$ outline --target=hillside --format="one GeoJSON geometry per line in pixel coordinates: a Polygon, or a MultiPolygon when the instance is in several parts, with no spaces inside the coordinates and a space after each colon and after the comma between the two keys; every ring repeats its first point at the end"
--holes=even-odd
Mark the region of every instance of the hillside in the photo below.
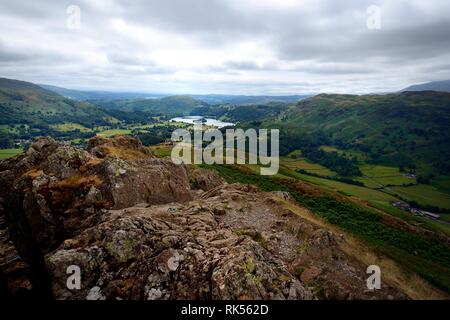
{"type": "Polygon", "coordinates": [[[201,101],[195,99],[189,96],[171,96],[157,99],[139,99],[117,100],[93,100],[92,103],[107,110],[112,110],[126,112],[143,112],[150,115],[159,116],[176,116],[189,115],[193,109],[202,106],[206,106],[207,104],[201,101]]]}
{"type": "Polygon", "coordinates": [[[253,96],[239,95],[224,95],[213,94],[209,95],[193,95],[192,97],[205,102],[209,104],[223,104],[242,105],[265,104],[276,102],[283,103],[294,103],[311,96],[309,95],[299,95],[277,96],[271,96],[257,95],[253,96]]]}
{"type": "Polygon", "coordinates": [[[450,146],[448,142],[450,138],[450,94],[434,92],[405,92],[400,94],[358,96],[354,95],[334,95],[324,94],[304,100],[291,107],[277,119],[268,119],[262,125],[281,129],[282,135],[282,151],[286,153],[302,147],[316,147],[329,144],[347,150],[357,150],[365,153],[370,157],[372,162],[376,163],[420,169],[422,173],[450,174],[450,146]]]}
{"type": "Polygon", "coordinates": [[[104,111],[92,104],[79,102],[61,96],[31,83],[8,79],[0,78],[0,140],[18,138],[25,139],[36,135],[40,135],[52,133],[52,126],[66,123],[70,123],[75,126],[84,127],[90,127],[104,125],[108,125],[117,121],[104,111]]]}
{"type": "Polygon", "coordinates": [[[125,99],[134,99],[155,98],[159,98],[165,95],[151,94],[146,93],[124,92],[100,91],[91,91],[77,90],[69,89],[61,87],[49,85],[39,84],[39,86],[45,89],[56,93],[68,98],[77,100],[82,101],[92,100],[125,99]]]}
{"type": "Polygon", "coordinates": [[[223,105],[214,105],[197,107],[191,111],[191,115],[196,115],[201,116],[218,118],[224,120],[228,120],[234,122],[238,122],[242,123],[247,122],[258,122],[267,119],[275,119],[282,111],[286,110],[289,104],[278,102],[271,102],[266,104],[246,105],[233,105],[229,104],[223,105]]]}
{"type": "Polygon", "coordinates": [[[450,92],[450,80],[445,80],[443,81],[437,81],[425,83],[423,84],[413,85],[401,91],[435,91],[446,92],[450,92]]]}

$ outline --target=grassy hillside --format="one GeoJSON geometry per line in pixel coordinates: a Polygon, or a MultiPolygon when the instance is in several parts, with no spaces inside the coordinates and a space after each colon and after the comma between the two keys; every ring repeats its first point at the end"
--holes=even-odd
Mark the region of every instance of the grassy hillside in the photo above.
{"type": "Polygon", "coordinates": [[[18,124],[39,125],[44,126],[67,122],[75,122],[82,125],[86,125],[90,126],[95,125],[108,124],[111,117],[102,110],[97,107],[87,103],[81,103],[68,99],[31,83],[20,81],[0,78],[0,113],[2,116],[0,119],[0,124],[5,125],[14,125],[18,124]]]}
{"type": "Polygon", "coordinates": [[[160,98],[165,95],[152,94],[146,93],[124,92],[95,91],[89,91],[66,89],[66,88],[49,85],[38,84],[43,88],[54,92],[65,97],[81,101],[94,100],[103,100],[110,99],[108,100],[121,99],[142,99],[150,97],[156,98],[160,98]]]}
{"type": "Polygon", "coordinates": [[[98,107],[88,103],[84,103],[68,99],[31,83],[3,78],[0,79],[0,149],[7,148],[12,148],[16,146],[15,141],[27,141],[32,138],[39,135],[50,135],[54,137],[69,137],[71,132],[81,136],[89,134],[87,128],[92,128],[96,126],[101,126],[110,125],[117,122],[116,119],[98,107]]]}
{"type": "Polygon", "coordinates": [[[445,291],[450,292],[450,263],[450,247],[444,243],[434,234],[426,234],[409,230],[391,218],[387,218],[386,214],[373,208],[347,199],[334,193],[315,188],[313,192],[311,187],[296,184],[297,177],[290,179],[284,179],[262,176],[253,173],[243,167],[214,165],[205,167],[214,169],[230,183],[245,183],[257,185],[264,191],[288,191],[299,204],[309,209],[316,215],[337,226],[370,244],[373,248],[395,260],[406,269],[415,272],[445,291]]]}
{"type": "Polygon", "coordinates": [[[262,126],[280,128],[282,132],[282,151],[289,152],[307,145],[316,147],[329,144],[344,150],[353,150],[366,153],[374,163],[392,166],[418,168],[421,174],[425,176],[430,174],[441,175],[447,175],[450,171],[450,146],[448,142],[450,137],[450,94],[435,92],[406,92],[399,94],[354,96],[356,95],[320,95],[301,101],[276,119],[267,119],[262,126]]]}

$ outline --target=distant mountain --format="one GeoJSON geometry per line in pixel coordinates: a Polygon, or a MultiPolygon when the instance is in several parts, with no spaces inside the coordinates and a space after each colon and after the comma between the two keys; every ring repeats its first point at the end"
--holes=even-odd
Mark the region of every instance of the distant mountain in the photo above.
{"type": "MultiPolygon", "coordinates": [[[[40,84],[41,87],[59,94],[65,97],[81,101],[96,100],[118,100],[141,99],[154,99],[180,95],[159,94],[145,93],[121,92],[97,91],[92,91],[74,90],[56,86],[40,84]]],[[[232,95],[210,94],[205,95],[185,95],[204,102],[208,104],[233,104],[237,105],[260,104],[264,104],[274,102],[295,103],[303,99],[312,96],[310,95],[299,95],[277,96],[269,96],[265,95],[261,96],[232,95]]]]}
{"type": "Polygon", "coordinates": [[[278,96],[257,96],[235,95],[218,95],[212,94],[210,95],[191,95],[195,98],[203,101],[209,104],[231,104],[238,105],[261,104],[265,104],[273,102],[294,103],[306,98],[311,97],[311,95],[300,95],[278,96]]]}
{"type": "Polygon", "coordinates": [[[414,85],[402,90],[403,91],[435,91],[446,92],[450,92],[450,80],[445,80],[443,81],[438,81],[430,82],[422,84],[414,85]]]}
{"type": "Polygon", "coordinates": [[[61,95],[65,97],[81,101],[94,100],[101,100],[130,99],[143,99],[150,98],[148,99],[156,98],[160,98],[166,96],[161,94],[138,93],[128,92],[120,92],[98,91],[91,91],[75,90],[49,85],[44,85],[40,84],[39,86],[45,89],[52,91],[61,95]]]}

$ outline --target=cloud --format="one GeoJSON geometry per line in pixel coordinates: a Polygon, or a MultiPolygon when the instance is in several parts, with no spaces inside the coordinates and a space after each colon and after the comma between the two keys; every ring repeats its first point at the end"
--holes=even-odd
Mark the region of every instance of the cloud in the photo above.
{"type": "Polygon", "coordinates": [[[3,0],[0,16],[0,76],[83,89],[119,90],[176,93],[294,94],[317,92],[336,92],[359,93],[396,90],[417,82],[450,78],[448,63],[450,59],[450,2],[446,0],[396,0],[350,0],[346,1],[322,0],[175,0],[168,1],[150,0],[78,0],[81,11],[81,30],[67,29],[67,6],[73,3],[47,0],[36,2],[21,0],[3,0]],[[367,29],[367,8],[374,4],[381,9],[381,30],[367,29]]]}

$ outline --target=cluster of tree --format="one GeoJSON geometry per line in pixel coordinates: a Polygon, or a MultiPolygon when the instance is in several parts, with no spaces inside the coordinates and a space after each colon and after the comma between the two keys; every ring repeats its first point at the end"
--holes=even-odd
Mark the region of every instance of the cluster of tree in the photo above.
{"type": "Polygon", "coordinates": [[[434,163],[433,162],[433,167],[440,173],[444,175],[450,175],[450,159],[444,159],[444,158],[439,161],[434,163]]]}
{"type": "Polygon", "coordinates": [[[144,121],[148,124],[149,123],[153,123],[154,121],[152,117],[157,116],[157,114],[149,112],[146,112],[137,110],[133,112],[129,112],[113,109],[105,109],[104,111],[112,117],[118,119],[122,120],[123,122],[131,124],[132,123],[140,123],[144,121]]]}
{"type": "Polygon", "coordinates": [[[142,143],[146,146],[156,145],[161,143],[171,138],[172,132],[178,128],[175,126],[169,125],[167,126],[157,126],[147,129],[146,132],[133,132],[134,135],[140,139],[142,143]]]}
{"type": "Polygon", "coordinates": [[[339,155],[337,152],[326,152],[317,148],[302,148],[302,155],[314,162],[324,166],[339,174],[341,176],[347,177],[356,176],[363,176],[357,164],[356,159],[349,159],[339,155]]]}
{"type": "Polygon", "coordinates": [[[287,131],[280,131],[280,155],[285,156],[292,152],[299,149],[309,149],[318,148],[323,145],[329,145],[331,142],[329,137],[320,131],[315,132],[308,134],[293,134],[287,131]]]}
{"type": "Polygon", "coordinates": [[[272,102],[265,105],[217,105],[201,106],[196,108],[191,111],[190,115],[198,115],[208,117],[220,118],[222,117],[231,121],[238,122],[260,121],[269,118],[276,118],[282,111],[286,109],[287,105],[283,103],[276,102],[272,102]]]}
{"type": "Polygon", "coordinates": [[[284,156],[291,152],[299,149],[302,151],[302,155],[310,160],[334,171],[340,175],[346,177],[357,176],[361,176],[362,174],[357,164],[357,159],[355,158],[348,159],[348,158],[340,155],[336,152],[326,152],[319,149],[320,146],[325,145],[329,145],[333,143],[329,136],[320,131],[318,131],[311,134],[305,134],[300,136],[296,135],[291,135],[284,133],[280,133],[280,154],[284,156]]]}
{"type": "Polygon", "coordinates": [[[14,141],[11,137],[2,135],[0,138],[0,149],[6,149],[13,148],[14,146],[14,141]]]}

